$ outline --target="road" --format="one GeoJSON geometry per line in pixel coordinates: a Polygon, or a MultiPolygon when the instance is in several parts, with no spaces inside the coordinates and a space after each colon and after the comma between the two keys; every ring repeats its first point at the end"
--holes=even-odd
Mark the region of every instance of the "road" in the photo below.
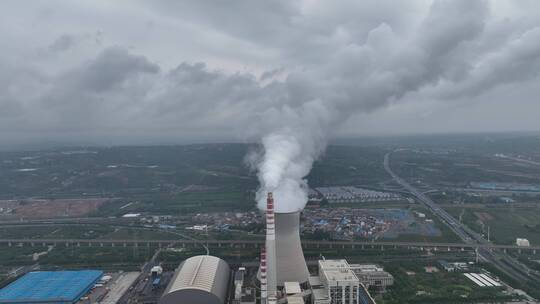
{"type": "Polygon", "coordinates": [[[453,231],[467,244],[473,243],[474,241],[467,233],[460,223],[453,218],[450,214],[440,207],[424,194],[412,186],[393,172],[390,167],[389,160],[391,153],[387,153],[384,158],[384,167],[387,172],[391,175],[395,182],[404,188],[411,194],[421,203],[429,209],[437,216],[443,220],[449,227],[453,231]]]}
{"type": "MultiPolygon", "coordinates": [[[[0,239],[0,245],[5,246],[47,246],[51,245],[56,246],[96,247],[113,246],[160,246],[164,248],[176,245],[189,247],[202,246],[208,255],[211,248],[227,247],[244,248],[255,248],[265,243],[263,239],[257,240],[206,240],[186,239],[182,240],[176,239],[149,240],[139,239],[44,239],[36,238],[34,239],[0,239]]],[[[386,241],[326,241],[304,240],[302,244],[304,248],[335,248],[352,249],[356,248],[377,249],[390,249],[394,248],[415,249],[446,251],[455,250],[459,251],[480,249],[497,250],[532,251],[540,252],[540,246],[521,247],[514,245],[501,245],[489,243],[482,244],[478,243],[468,243],[410,242],[386,241]]]]}
{"type": "Polygon", "coordinates": [[[524,159],[516,157],[505,155],[499,155],[497,157],[523,163],[531,165],[540,166],[540,162],[524,159]]]}
{"type": "Polygon", "coordinates": [[[438,217],[467,244],[479,244],[478,253],[482,260],[489,262],[496,266],[497,268],[516,280],[520,282],[525,282],[529,280],[540,281],[540,276],[537,271],[533,271],[526,266],[516,260],[505,253],[497,252],[483,236],[473,231],[461,223],[439,206],[432,200],[407,182],[392,171],[390,165],[390,156],[392,152],[388,152],[384,157],[384,169],[392,176],[393,180],[405,189],[416,198],[419,202],[432,211],[433,214],[438,217]]]}

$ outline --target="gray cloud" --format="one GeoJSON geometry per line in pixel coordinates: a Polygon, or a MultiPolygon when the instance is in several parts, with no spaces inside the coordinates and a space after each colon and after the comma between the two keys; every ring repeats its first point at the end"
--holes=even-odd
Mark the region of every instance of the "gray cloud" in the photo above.
{"type": "MultiPolygon", "coordinates": [[[[481,110],[490,107],[502,113],[520,103],[530,109],[537,107],[532,101],[538,94],[538,73],[540,66],[540,18],[529,2],[476,0],[358,1],[257,1],[246,0],[225,3],[192,1],[66,3],[52,7],[46,2],[35,2],[27,6],[13,1],[0,17],[0,36],[5,47],[0,49],[0,133],[5,143],[44,140],[66,141],[85,139],[92,142],[114,144],[217,140],[254,140],[261,143],[260,154],[249,157],[261,184],[257,198],[263,208],[265,192],[273,191],[278,202],[276,209],[281,212],[301,209],[306,201],[306,175],[325,148],[327,138],[338,130],[344,134],[358,134],[358,128],[371,127],[374,134],[383,126],[392,134],[396,129],[407,130],[406,124],[420,124],[415,128],[445,131],[463,129],[465,118],[479,129],[501,126],[481,110]],[[61,32],[69,25],[71,35],[61,32]],[[95,39],[96,43],[79,43],[95,39]],[[376,117],[387,118],[376,123],[376,117]]],[[[506,130],[521,126],[540,129],[538,119],[529,117],[532,123],[505,123],[506,130]]]]}
{"type": "MultiPolygon", "coordinates": [[[[524,4],[516,5],[509,1],[503,10],[499,1],[442,1],[401,2],[389,1],[342,1],[338,2],[300,1],[241,1],[226,5],[196,1],[172,1],[120,3],[111,4],[106,8],[100,4],[66,4],[72,14],[63,14],[61,6],[38,2],[28,5],[11,2],[0,18],[0,32],[6,46],[0,52],[0,133],[5,138],[18,138],[42,134],[44,138],[69,140],[87,136],[95,140],[132,142],[218,139],[233,140],[256,139],[274,129],[277,120],[292,133],[313,130],[314,141],[302,143],[319,152],[318,142],[329,132],[340,130],[340,123],[356,112],[383,117],[393,105],[414,110],[415,100],[432,100],[427,104],[448,103],[467,107],[466,97],[486,103],[481,97],[502,86],[516,88],[527,82],[538,80],[540,53],[538,28],[540,24],[534,10],[524,4]],[[13,15],[26,17],[33,26],[26,26],[13,15]],[[99,43],[81,43],[99,37],[99,43]],[[59,29],[45,31],[46,25],[59,29]]],[[[362,122],[348,121],[347,135],[362,126],[362,122]]],[[[434,106],[423,113],[436,113],[442,107],[434,106]]],[[[484,120],[485,126],[497,126],[488,120],[484,120]]],[[[382,121],[381,125],[391,124],[397,120],[382,121]]]]}

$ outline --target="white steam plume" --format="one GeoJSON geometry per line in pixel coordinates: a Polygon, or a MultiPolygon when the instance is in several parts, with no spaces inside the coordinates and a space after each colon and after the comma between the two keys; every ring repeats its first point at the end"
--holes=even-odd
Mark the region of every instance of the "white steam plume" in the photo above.
{"type": "Polygon", "coordinates": [[[288,107],[269,115],[272,121],[278,122],[278,126],[262,138],[263,152],[253,159],[258,171],[258,177],[261,184],[256,196],[258,207],[265,210],[267,192],[273,192],[276,203],[276,212],[294,212],[303,209],[307,201],[307,181],[303,178],[310,172],[313,163],[324,150],[327,126],[333,120],[333,113],[318,100],[314,100],[303,104],[295,111],[288,107]]]}
{"type": "Polygon", "coordinates": [[[260,209],[265,209],[266,192],[274,192],[276,212],[292,212],[302,210],[306,203],[308,186],[305,179],[312,167],[313,163],[325,149],[326,136],[330,129],[356,112],[374,110],[399,99],[406,94],[429,86],[437,85],[440,81],[464,75],[470,64],[462,55],[468,50],[468,44],[484,31],[484,19],[488,13],[485,1],[453,1],[436,1],[414,35],[400,38],[389,25],[383,24],[369,32],[365,45],[351,44],[339,49],[324,62],[298,72],[291,73],[285,82],[288,92],[285,106],[272,111],[273,115],[266,116],[263,122],[267,124],[261,142],[263,149],[257,157],[253,158],[260,183],[256,198],[260,209]]]}

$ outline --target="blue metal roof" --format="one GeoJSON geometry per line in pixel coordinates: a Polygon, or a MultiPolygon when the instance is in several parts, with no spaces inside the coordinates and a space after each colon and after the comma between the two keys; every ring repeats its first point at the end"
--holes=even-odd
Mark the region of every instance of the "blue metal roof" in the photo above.
{"type": "Polygon", "coordinates": [[[0,290],[0,303],[73,303],[77,301],[92,288],[92,287],[103,275],[103,271],[93,270],[82,270],[80,271],[43,271],[29,272],[11,284],[0,290]]]}

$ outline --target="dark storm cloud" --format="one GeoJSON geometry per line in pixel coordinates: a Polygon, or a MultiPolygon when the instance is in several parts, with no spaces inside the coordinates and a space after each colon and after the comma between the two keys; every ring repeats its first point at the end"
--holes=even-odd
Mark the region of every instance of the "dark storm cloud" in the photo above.
{"type": "Polygon", "coordinates": [[[126,81],[130,79],[146,73],[150,73],[154,74],[159,72],[159,66],[153,63],[149,62],[147,58],[131,54],[125,49],[118,47],[113,47],[104,50],[94,59],[71,72],[67,73],[61,77],[60,81],[66,85],[65,87],[79,91],[105,92],[123,85],[126,81]]]}
{"type": "Polygon", "coordinates": [[[100,2],[80,4],[66,2],[66,15],[62,6],[38,2],[28,6],[12,1],[2,15],[0,33],[4,37],[0,60],[0,132],[5,138],[40,133],[45,137],[68,139],[84,136],[120,139],[135,142],[156,138],[173,141],[179,139],[254,139],[273,130],[275,124],[308,139],[300,140],[317,156],[327,134],[355,113],[384,111],[390,105],[414,103],[411,98],[466,105],[464,98],[480,96],[502,86],[520,86],[523,82],[537,81],[540,64],[540,23],[533,9],[506,2],[514,11],[510,12],[497,1],[369,1],[237,1],[230,3],[195,1],[167,1],[118,3],[100,2]],[[59,30],[42,31],[48,25],[59,30]]]}

